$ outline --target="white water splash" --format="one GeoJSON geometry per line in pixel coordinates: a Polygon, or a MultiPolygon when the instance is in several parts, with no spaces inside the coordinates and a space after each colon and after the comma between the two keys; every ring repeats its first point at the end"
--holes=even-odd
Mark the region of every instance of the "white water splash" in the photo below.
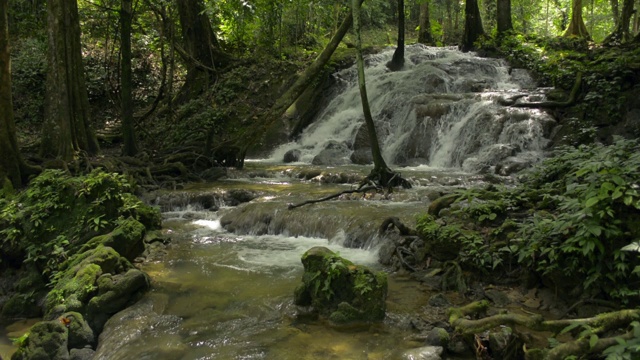
{"type": "MultiPolygon", "coordinates": [[[[402,71],[392,72],[385,68],[393,53],[393,49],[368,57],[366,71],[367,91],[383,154],[387,162],[396,165],[426,165],[439,168],[456,168],[475,171],[519,153],[526,153],[528,158],[539,156],[548,142],[547,138],[555,121],[548,115],[537,110],[509,108],[498,104],[497,100],[525,93],[533,82],[526,72],[520,70],[511,72],[507,64],[499,59],[481,58],[472,53],[462,53],[453,48],[439,48],[413,45],[406,48],[406,66],[402,71]]],[[[305,130],[297,141],[282,145],[274,151],[269,160],[280,163],[287,152],[295,151],[298,155],[298,162],[331,165],[350,163],[353,152],[368,150],[366,132],[362,130],[363,119],[355,67],[333,74],[345,87],[319,115],[314,123],[305,130]],[[317,156],[330,149],[330,164],[324,164],[317,156]]]]}

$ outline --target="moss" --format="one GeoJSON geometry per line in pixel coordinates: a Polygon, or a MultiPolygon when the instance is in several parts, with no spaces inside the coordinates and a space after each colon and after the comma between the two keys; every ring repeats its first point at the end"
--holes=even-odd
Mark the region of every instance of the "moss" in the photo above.
{"type": "Polygon", "coordinates": [[[37,304],[34,293],[23,294],[21,293],[12,296],[4,305],[0,314],[4,318],[33,318],[41,315],[41,310],[37,304]]]}
{"type": "Polygon", "coordinates": [[[69,355],[67,348],[68,330],[60,321],[44,321],[36,323],[31,329],[28,338],[22,344],[16,353],[12,357],[13,360],[41,360],[68,359],[69,355]]]}
{"type": "Polygon", "coordinates": [[[97,236],[88,241],[80,250],[81,253],[101,245],[112,248],[121,255],[131,261],[144,251],[144,244],[145,226],[140,222],[132,218],[128,218],[119,222],[118,227],[108,234],[97,236]]]}
{"type": "Polygon", "coordinates": [[[342,323],[354,321],[378,321],[384,318],[386,309],[387,281],[386,274],[382,272],[374,272],[363,266],[355,265],[350,261],[341,257],[324,247],[314,247],[306,252],[302,257],[305,271],[302,277],[303,283],[296,288],[294,295],[296,305],[311,305],[315,311],[336,323],[342,323]]]}

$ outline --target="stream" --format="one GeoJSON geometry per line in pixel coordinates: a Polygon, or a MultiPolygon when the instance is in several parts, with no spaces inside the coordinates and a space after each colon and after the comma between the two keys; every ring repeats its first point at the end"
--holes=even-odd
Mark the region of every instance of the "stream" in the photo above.
{"type": "Polygon", "coordinates": [[[158,192],[146,200],[162,209],[164,230],[171,241],[167,248],[139,265],[152,279],[152,289],[139,302],[110,319],[101,335],[95,360],[143,359],[401,359],[407,350],[422,346],[411,324],[415,316],[443,315],[445,310],[427,305],[432,293],[405,274],[390,274],[386,318],[382,323],[356,328],[335,328],[324,322],[299,316],[292,295],[302,276],[301,255],[312,246],[326,246],[355,263],[386,271],[378,262],[378,250],[385,239],[377,234],[383,220],[394,215],[410,228],[415,226],[416,215],[425,212],[431,200],[445,191],[496,182],[512,182],[512,177],[492,175],[514,164],[523,169],[542,158],[556,122],[548,114],[534,109],[517,109],[499,105],[517,96],[522,101],[540,101],[545,98],[525,70],[512,69],[502,60],[482,58],[450,48],[431,48],[414,44],[406,49],[406,68],[394,73],[385,68],[394,49],[367,57],[367,80],[370,102],[385,160],[411,182],[414,188],[375,195],[351,194],[338,199],[288,210],[289,205],[351,189],[371,170],[369,145],[364,128],[354,67],[334,74],[338,84],[334,97],[313,123],[294,141],[278,146],[267,159],[247,160],[243,171],[231,170],[227,179],[215,183],[191,184],[180,190],[158,192]]]}

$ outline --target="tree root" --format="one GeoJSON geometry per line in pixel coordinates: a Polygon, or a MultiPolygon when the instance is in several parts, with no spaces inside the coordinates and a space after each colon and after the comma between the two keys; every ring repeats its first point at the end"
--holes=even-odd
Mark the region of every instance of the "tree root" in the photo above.
{"type": "Polygon", "coordinates": [[[575,355],[579,357],[582,355],[600,353],[605,349],[617,343],[617,338],[631,338],[631,334],[627,332],[619,336],[600,337],[605,334],[610,335],[610,332],[628,328],[631,322],[640,320],[640,309],[629,309],[600,314],[590,318],[554,320],[546,320],[540,315],[522,315],[510,313],[494,315],[489,317],[477,319],[469,319],[486,313],[490,303],[486,300],[482,300],[449,310],[449,322],[456,332],[463,335],[474,335],[499,326],[522,326],[535,331],[549,331],[554,333],[567,332],[569,327],[589,329],[576,339],[559,345],[551,349],[534,349],[527,351],[526,359],[560,360],[570,355],[575,355]]]}

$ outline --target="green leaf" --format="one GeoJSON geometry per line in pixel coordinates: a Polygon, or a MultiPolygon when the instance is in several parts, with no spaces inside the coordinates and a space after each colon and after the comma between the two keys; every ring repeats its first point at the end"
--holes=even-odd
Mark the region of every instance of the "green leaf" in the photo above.
{"type": "Polygon", "coordinates": [[[633,197],[631,196],[625,196],[623,202],[624,200],[624,204],[628,206],[632,205],[633,201],[633,197]]]}
{"type": "Polygon", "coordinates": [[[636,241],[621,248],[622,251],[631,251],[640,252],[640,241],[636,241]]]}
{"type": "Polygon", "coordinates": [[[596,344],[597,344],[598,340],[598,336],[596,334],[592,334],[589,341],[590,349],[593,349],[596,344]]]}
{"type": "Polygon", "coordinates": [[[593,206],[599,202],[599,198],[595,197],[588,198],[585,204],[585,208],[586,206],[588,208],[593,206]]]}
{"type": "Polygon", "coordinates": [[[561,330],[560,334],[563,334],[569,332],[578,327],[582,324],[579,323],[573,323],[561,330]]]}

